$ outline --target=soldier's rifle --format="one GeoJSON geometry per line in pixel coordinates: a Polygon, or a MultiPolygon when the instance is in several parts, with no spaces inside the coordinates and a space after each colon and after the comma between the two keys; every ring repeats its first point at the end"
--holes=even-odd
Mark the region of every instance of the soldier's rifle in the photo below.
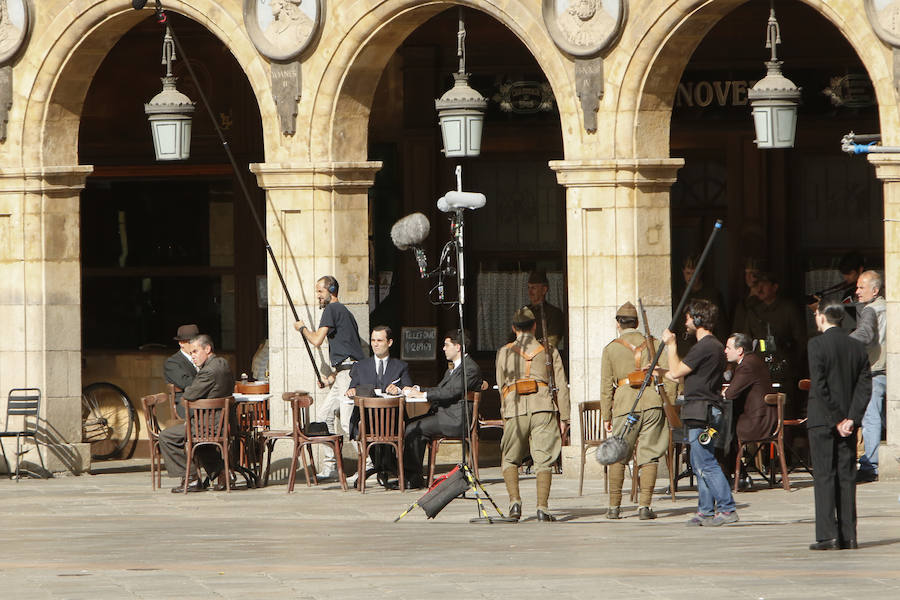
{"type": "MultiPolygon", "coordinates": [[[[660,376],[653,374],[653,384],[657,391],[662,401],[664,411],[670,427],[675,428],[681,428],[682,424],[677,408],[671,403],[660,376]]],[[[638,298],[639,307],[644,325],[649,354],[652,356],[656,353],[655,346],[655,341],[651,334],[646,312],[642,304],[642,300],[638,298]]]]}

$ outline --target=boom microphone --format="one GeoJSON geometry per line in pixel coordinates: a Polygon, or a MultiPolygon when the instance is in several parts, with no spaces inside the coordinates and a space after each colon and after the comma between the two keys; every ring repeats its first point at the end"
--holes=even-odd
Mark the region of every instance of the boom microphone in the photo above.
{"type": "Polygon", "coordinates": [[[424,214],[417,212],[402,218],[395,223],[390,232],[391,238],[396,247],[401,250],[406,250],[411,248],[414,252],[421,278],[425,278],[427,270],[427,259],[424,251],[420,246],[430,232],[430,223],[424,214]]]}
{"type": "Polygon", "coordinates": [[[473,210],[483,207],[486,203],[486,198],[484,194],[473,192],[450,191],[437,201],[437,208],[443,212],[452,212],[458,210],[467,208],[473,210]]]}
{"type": "Polygon", "coordinates": [[[412,247],[419,246],[428,236],[430,229],[430,224],[427,217],[420,212],[416,212],[400,219],[392,226],[390,234],[392,241],[399,250],[406,250],[412,247]]]}

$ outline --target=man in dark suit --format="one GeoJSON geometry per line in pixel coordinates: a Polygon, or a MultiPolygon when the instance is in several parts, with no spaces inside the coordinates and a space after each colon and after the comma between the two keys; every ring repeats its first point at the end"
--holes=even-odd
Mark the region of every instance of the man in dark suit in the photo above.
{"type": "Polygon", "coordinates": [[[843,306],[833,301],[818,308],[815,313],[816,326],[823,333],[808,342],[808,351],[811,385],[809,395],[807,424],[814,477],[816,528],[816,542],[810,545],[811,550],[856,549],[857,545],[856,530],[856,440],[855,431],[863,416],[871,394],[871,378],[868,358],[865,346],[852,338],[839,326],[845,313],[843,306]]]}
{"type": "Polygon", "coordinates": [[[199,330],[196,324],[180,325],[174,338],[179,345],[181,349],[167,359],[164,366],[164,376],[167,382],[174,385],[176,390],[175,397],[175,409],[178,417],[184,420],[185,416],[181,401],[183,392],[193,381],[197,374],[197,368],[191,360],[191,339],[199,335],[199,330]]]}
{"type": "MultiPolygon", "coordinates": [[[[193,362],[199,367],[196,378],[183,392],[183,400],[194,400],[206,398],[218,398],[232,396],[234,388],[234,378],[229,363],[225,359],[215,355],[213,342],[208,335],[202,334],[191,339],[191,354],[193,362]]],[[[179,423],[164,429],[159,436],[160,448],[169,476],[185,478],[186,474],[186,458],[185,447],[186,429],[185,424],[179,423]]],[[[198,458],[208,475],[222,470],[222,461],[216,449],[212,447],[200,447],[197,452],[198,458]]],[[[188,492],[198,492],[204,489],[196,468],[192,464],[188,492]]],[[[184,491],[184,479],[182,484],[171,489],[174,494],[184,491]]]]}
{"type": "Polygon", "coordinates": [[[468,335],[458,330],[452,330],[445,335],[444,350],[447,361],[453,363],[436,387],[421,389],[417,386],[404,388],[403,393],[410,398],[423,398],[429,402],[431,406],[427,415],[411,421],[407,426],[405,432],[404,463],[406,486],[412,489],[424,487],[423,468],[424,453],[430,440],[437,437],[465,435],[467,428],[465,416],[472,418],[472,403],[462,404],[467,391],[477,391],[481,389],[482,377],[480,369],[475,361],[467,354],[463,355],[463,344],[469,345],[468,335]]]}
{"type": "MultiPolygon", "coordinates": [[[[375,388],[389,394],[397,395],[402,393],[401,389],[412,385],[407,363],[390,356],[390,349],[393,343],[392,329],[385,325],[378,325],[372,331],[370,338],[373,355],[354,364],[350,372],[350,386],[346,395],[351,399],[358,394],[364,396],[373,396],[375,388]]],[[[393,466],[394,461],[389,454],[391,449],[381,444],[372,448],[366,462],[366,478],[377,472],[379,476],[379,483],[387,484],[387,470],[393,466]]],[[[351,439],[359,439],[359,410],[354,406],[349,425],[351,439]]],[[[347,480],[350,485],[356,485],[359,473],[347,480]]]]}

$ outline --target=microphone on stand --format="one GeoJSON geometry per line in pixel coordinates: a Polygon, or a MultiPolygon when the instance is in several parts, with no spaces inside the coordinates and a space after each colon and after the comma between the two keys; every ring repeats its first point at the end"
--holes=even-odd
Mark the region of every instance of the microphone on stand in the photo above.
{"type": "Polygon", "coordinates": [[[416,259],[421,278],[425,278],[427,270],[427,257],[421,245],[430,232],[430,224],[427,217],[419,212],[415,212],[400,219],[391,228],[390,236],[395,246],[400,250],[412,249],[416,259]]]}

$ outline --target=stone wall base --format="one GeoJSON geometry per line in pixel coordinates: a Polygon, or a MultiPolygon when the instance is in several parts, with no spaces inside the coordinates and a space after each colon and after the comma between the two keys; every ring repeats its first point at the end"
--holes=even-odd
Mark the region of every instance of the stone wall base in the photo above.
{"type": "MultiPolygon", "coordinates": [[[[83,443],[63,444],[41,445],[40,450],[43,456],[44,465],[49,473],[65,475],[71,474],[76,475],[89,472],[91,464],[90,445],[83,443]]],[[[20,457],[20,472],[28,471],[33,474],[38,474],[41,470],[41,461],[36,447],[30,440],[26,440],[24,444],[25,453],[20,457]]],[[[15,471],[16,459],[16,438],[7,438],[3,440],[4,456],[0,456],[0,473],[11,473],[15,471]]]]}

